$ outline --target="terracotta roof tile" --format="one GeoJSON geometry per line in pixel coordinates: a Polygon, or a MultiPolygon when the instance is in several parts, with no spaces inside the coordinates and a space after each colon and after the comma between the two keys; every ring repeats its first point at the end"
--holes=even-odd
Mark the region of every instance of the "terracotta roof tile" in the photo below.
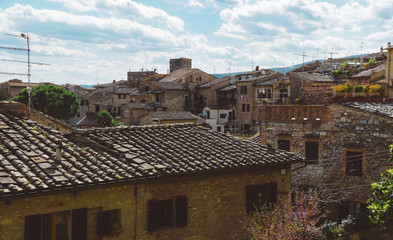
{"type": "Polygon", "coordinates": [[[29,121],[0,111],[0,120],[4,127],[0,129],[0,197],[8,197],[30,193],[55,190],[121,181],[133,181],[137,178],[161,177],[168,175],[188,174],[192,172],[199,172],[241,168],[257,166],[261,167],[279,163],[288,164],[302,160],[299,156],[279,150],[270,149],[265,146],[247,141],[240,140],[196,125],[177,125],[138,127],[125,127],[79,130],[74,133],[66,135],[46,127],[33,121],[29,121]],[[61,161],[56,159],[56,148],[59,143],[62,149],[61,161]]]}

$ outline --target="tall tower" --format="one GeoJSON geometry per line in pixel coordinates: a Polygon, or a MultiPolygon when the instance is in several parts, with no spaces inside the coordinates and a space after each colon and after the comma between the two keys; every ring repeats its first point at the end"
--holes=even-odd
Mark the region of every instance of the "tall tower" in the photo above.
{"type": "Polygon", "coordinates": [[[393,46],[389,41],[388,44],[387,48],[384,48],[388,51],[387,53],[386,70],[385,74],[386,76],[386,81],[388,88],[388,97],[391,98],[392,98],[393,94],[393,46]]]}
{"type": "Polygon", "coordinates": [[[193,67],[191,65],[192,60],[188,58],[180,58],[176,59],[170,59],[170,73],[179,69],[185,68],[189,68],[193,67]]]}

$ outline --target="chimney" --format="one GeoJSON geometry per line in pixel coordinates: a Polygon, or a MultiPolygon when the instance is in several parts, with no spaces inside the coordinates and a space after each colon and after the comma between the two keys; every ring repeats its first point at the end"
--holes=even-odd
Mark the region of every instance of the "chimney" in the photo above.
{"type": "Polygon", "coordinates": [[[62,139],[57,139],[55,140],[56,146],[56,162],[60,162],[62,158],[62,139]]]}

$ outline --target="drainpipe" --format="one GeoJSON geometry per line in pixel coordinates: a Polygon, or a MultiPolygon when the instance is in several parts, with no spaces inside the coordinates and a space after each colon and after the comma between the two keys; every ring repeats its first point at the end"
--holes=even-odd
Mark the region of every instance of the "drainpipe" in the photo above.
{"type": "Polygon", "coordinates": [[[138,197],[137,190],[138,192],[138,187],[136,184],[134,189],[135,203],[135,209],[134,226],[134,240],[137,240],[137,223],[138,207],[138,197]]]}

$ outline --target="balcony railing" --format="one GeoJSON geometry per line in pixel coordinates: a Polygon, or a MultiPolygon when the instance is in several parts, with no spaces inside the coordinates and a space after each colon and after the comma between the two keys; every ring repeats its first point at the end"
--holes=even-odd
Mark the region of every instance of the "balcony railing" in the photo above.
{"type": "Polygon", "coordinates": [[[236,104],[236,98],[220,98],[218,99],[218,103],[219,105],[232,104],[236,104]]]}
{"type": "Polygon", "coordinates": [[[322,123],[327,121],[327,115],[328,115],[326,106],[306,105],[276,105],[274,106],[264,106],[262,109],[261,118],[261,122],[293,122],[300,123],[298,122],[309,123],[322,123]]]}

